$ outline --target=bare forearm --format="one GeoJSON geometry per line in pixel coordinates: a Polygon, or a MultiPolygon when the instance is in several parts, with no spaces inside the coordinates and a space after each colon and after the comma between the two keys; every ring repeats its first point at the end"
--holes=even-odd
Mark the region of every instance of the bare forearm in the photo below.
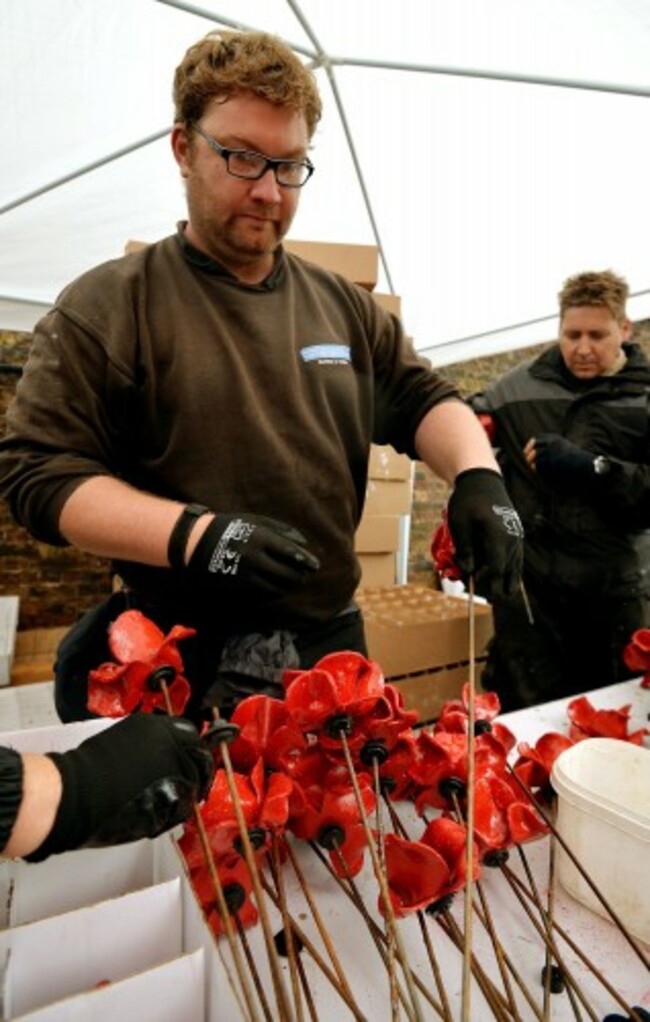
{"type": "Polygon", "coordinates": [[[451,400],[440,403],[430,410],[421,422],[415,436],[415,446],[421,460],[439,476],[451,484],[459,473],[467,469],[480,467],[500,471],[485,431],[470,408],[459,401],[451,400]]]}
{"type": "Polygon", "coordinates": [[[62,781],[60,773],[54,763],[46,756],[24,753],[22,757],[23,765],[23,797],[9,841],[1,854],[7,857],[16,857],[25,856],[39,847],[52,828],[62,795],[62,781]]]}
{"type": "MultiPolygon", "coordinates": [[[[74,546],[96,555],[122,560],[129,560],[160,567],[168,565],[167,551],[170,533],[184,506],[180,503],[139,491],[116,479],[98,475],[82,483],[69,497],[63,508],[59,523],[61,534],[74,546]]],[[[187,549],[189,555],[211,518],[205,515],[196,524],[191,534],[187,549]]]]}

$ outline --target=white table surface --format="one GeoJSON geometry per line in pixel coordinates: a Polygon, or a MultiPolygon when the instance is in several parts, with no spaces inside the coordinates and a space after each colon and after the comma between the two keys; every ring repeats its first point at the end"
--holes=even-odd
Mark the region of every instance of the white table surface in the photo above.
{"type": "MultiPolygon", "coordinates": [[[[362,919],[307,845],[296,841],[299,858],[322,917],[333,940],[357,1002],[369,1022],[391,1022],[388,978],[362,919]]],[[[628,1003],[650,1007],[650,975],[613,924],[589,911],[558,888],[555,897],[555,917],[628,1003]]],[[[541,1002],[540,972],[544,961],[543,945],[498,870],[485,870],[482,884],[500,939],[530,989],[541,1002]]],[[[26,746],[56,737],[56,747],[67,748],[66,737],[85,725],[56,725],[50,685],[25,686],[18,699],[9,700],[6,692],[0,693],[0,719],[4,732],[36,727],[26,746]]],[[[565,699],[503,716],[519,741],[533,742],[549,729],[569,733],[565,699]]],[[[650,708],[650,692],[635,681],[588,693],[596,708],[631,706],[631,729],[647,725],[650,708]]],[[[461,1018],[462,958],[434,921],[427,922],[442,972],[455,1022],[461,1018]]],[[[353,1017],[309,956],[303,952],[302,959],[321,1022],[332,1022],[353,1017]]],[[[208,1022],[235,1022],[242,1017],[219,962],[215,957],[208,1022]]],[[[417,920],[413,915],[398,922],[411,967],[433,993],[435,988],[417,920]]],[[[561,944],[568,967],[576,973],[597,1018],[622,1010],[572,953],[561,944]]],[[[288,865],[284,873],[290,911],[308,935],[322,949],[312,917],[288,865]]],[[[525,854],[543,898],[547,890],[549,841],[545,839],[525,846],[525,854]]],[[[495,981],[499,979],[489,941],[479,922],[474,917],[472,943],[477,958],[495,981]]],[[[356,883],[370,914],[379,921],[377,883],[368,860],[356,883]]],[[[268,990],[272,990],[261,928],[248,931],[250,945],[268,990]]],[[[549,1019],[555,1022],[570,1022],[576,1018],[566,994],[552,996],[549,1019]]],[[[472,983],[470,1022],[482,1022],[492,1017],[476,987],[472,983]]],[[[418,838],[423,828],[410,803],[397,806],[411,837],[418,838]]],[[[463,894],[455,895],[453,912],[461,927],[463,922],[463,894]]],[[[518,995],[519,1018],[524,1022],[536,1016],[518,995]]],[[[427,1020],[439,1017],[421,997],[422,1018],[427,1020]]],[[[650,863],[639,863],[640,882],[648,883],[650,863]]],[[[282,926],[278,913],[272,906],[270,913],[274,932],[282,926]]],[[[509,863],[520,873],[514,852],[509,863]]],[[[282,965],[289,989],[287,965],[282,965]]],[[[19,733],[14,744],[22,746],[19,733]]]]}

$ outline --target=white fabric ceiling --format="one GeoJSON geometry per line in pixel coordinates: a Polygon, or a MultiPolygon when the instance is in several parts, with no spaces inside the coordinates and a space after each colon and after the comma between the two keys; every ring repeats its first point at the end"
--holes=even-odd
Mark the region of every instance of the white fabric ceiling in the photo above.
{"type": "Polygon", "coordinates": [[[326,106],[311,155],[317,170],[303,194],[292,238],[380,244],[384,259],[377,289],[401,294],[404,323],[417,344],[440,365],[548,340],[556,330],[555,297],[563,278],[579,270],[611,267],[626,277],[635,295],[630,308],[633,319],[650,318],[650,275],[647,250],[650,227],[646,146],[650,93],[650,4],[645,0],[400,0],[205,0],[197,5],[158,0],[0,0],[0,93],[2,97],[0,175],[0,328],[29,329],[65,283],[92,265],[121,253],[126,239],[154,240],[169,233],[184,214],[183,193],[165,133],[171,122],[171,79],[186,46],[223,22],[264,29],[285,37],[305,59],[327,53],[343,119],[324,62],[316,70],[326,106]]]}

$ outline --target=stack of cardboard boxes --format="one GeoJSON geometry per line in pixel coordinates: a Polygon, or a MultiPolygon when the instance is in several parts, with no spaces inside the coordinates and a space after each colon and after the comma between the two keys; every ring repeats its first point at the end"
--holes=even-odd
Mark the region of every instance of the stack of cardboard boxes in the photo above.
{"type": "Polygon", "coordinates": [[[422,724],[436,719],[445,701],[459,698],[464,684],[469,681],[471,670],[478,690],[480,673],[485,660],[487,644],[493,632],[491,608],[475,600],[472,608],[467,600],[422,586],[406,584],[392,587],[366,588],[357,592],[357,600],[363,612],[370,658],[380,664],[386,680],[400,691],[408,708],[417,710],[422,724]],[[470,614],[474,614],[473,640],[470,614]]]}

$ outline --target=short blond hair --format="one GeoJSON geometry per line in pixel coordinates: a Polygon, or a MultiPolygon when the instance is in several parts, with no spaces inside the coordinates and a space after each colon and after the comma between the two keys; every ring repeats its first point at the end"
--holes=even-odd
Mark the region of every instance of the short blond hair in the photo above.
{"type": "Polygon", "coordinates": [[[313,72],[304,65],[288,45],[275,36],[261,32],[218,31],[210,33],[187,50],[174,75],[173,94],[176,123],[194,124],[199,120],[210,100],[216,97],[226,100],[241,92],[250,92],[280,106],[285,106],[304,115],[308,131],[308,137],[312,137],[322,112],[322,103],[313,72]]]}
{"type": "Polygon", "coordinates": [[[558,295],[560,316],[563,317],[568,308],[579,306],[603,306],[609,309],[614,319],[621,324],[626,318],[626,304],[629,293],[629,287],[626,280],[609,270],[580,273],[567,279],[558,295]]]}

